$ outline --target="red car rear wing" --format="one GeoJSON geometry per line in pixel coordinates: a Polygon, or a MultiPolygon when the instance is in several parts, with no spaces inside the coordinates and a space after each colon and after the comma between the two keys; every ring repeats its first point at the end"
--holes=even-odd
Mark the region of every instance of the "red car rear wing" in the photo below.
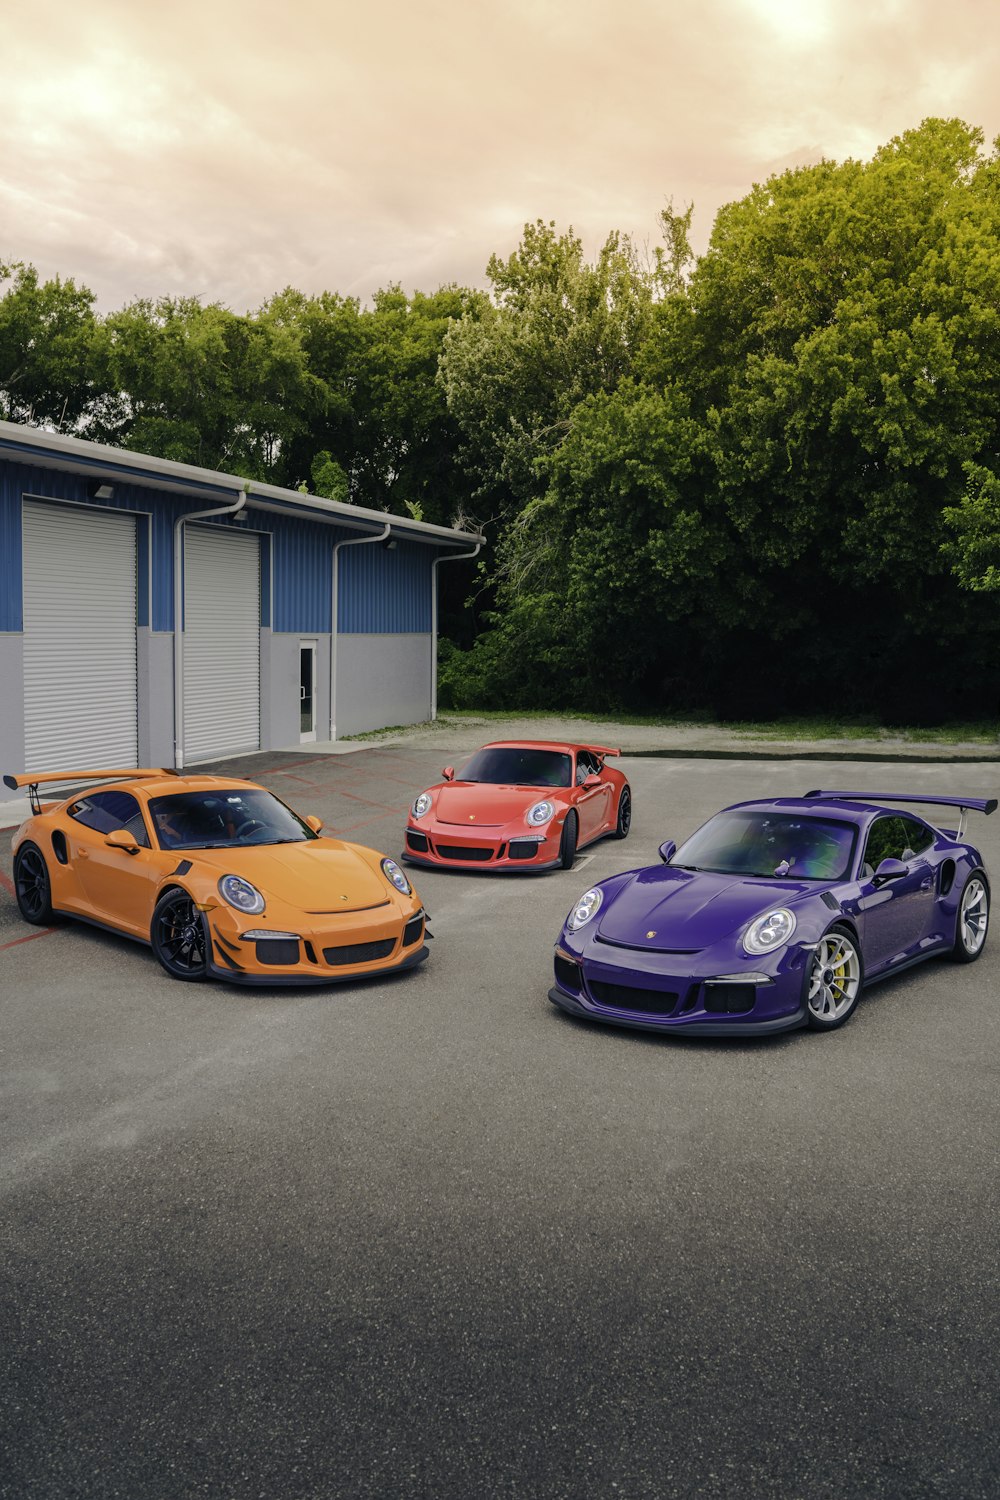
{"type": "Polygon", "coordinates": [[[585,748],[594,754],[604,757],[612,756],[616,757],[620,756],[621,752],[619,748],[615,748],[591,745],[587,745],[585,748]]]}
{"type": "Polygon", "coordinates": [[[108,781],[158,778],[166,775],[175,776],[179,773],[173,769],[162,768],[91,770],[64,772],[4,774],[3,784],[13,791],[27,786],[32,810],[36,814],[42,809],[36,792],[40,784],[63,782],[71,784],[88,780],[108,781]]]}

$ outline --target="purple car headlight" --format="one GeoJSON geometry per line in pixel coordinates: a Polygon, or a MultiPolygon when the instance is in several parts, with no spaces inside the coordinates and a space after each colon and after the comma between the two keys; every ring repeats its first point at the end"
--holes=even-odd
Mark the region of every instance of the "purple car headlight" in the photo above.
{"type": "Polygon", "coordinates": [[[600,908],[603,898],[601,889],[593,888],[584,893],[567,918],[567,925],[570,931],[574,932],[590,921],[600,908]]]}
{"type": "Polygon", "coordinates": [[[751,955],[758,956],[769,953],[787,943],[793,934],[796,926],[796,919],[793,913],[785,908],[778,908],[766,913],[754,921],[744,934],[743,943],[744,951],[751,955]]]}

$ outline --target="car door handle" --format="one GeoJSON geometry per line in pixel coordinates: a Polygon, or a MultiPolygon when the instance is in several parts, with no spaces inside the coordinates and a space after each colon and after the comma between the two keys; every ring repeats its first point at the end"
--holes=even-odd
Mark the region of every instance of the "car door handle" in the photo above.
{"type": "Polygon", "coordinates": [[[933,877],[928,877],[921,882],[920,888],[923,892],[932,889],[933,885],[933,877]]]}

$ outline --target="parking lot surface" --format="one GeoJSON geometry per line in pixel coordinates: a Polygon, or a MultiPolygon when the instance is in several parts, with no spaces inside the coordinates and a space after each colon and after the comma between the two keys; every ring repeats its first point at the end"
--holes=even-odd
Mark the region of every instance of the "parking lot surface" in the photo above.
{"type": "MultiPolygon", "coordinates": [[[[595,879],[643,863],[730,800],[834,785],[996,795],[997,765],[878,765],[623,758],[636,801],[632,836],[584,850],[574,871],[506,877],[414,870],[435,937],[425,966],[387,981],[275,992],[172,982],[145,948],[74,923],[41,934],[21,924],[11,893],[9,835],[0,835],[0,1496],[328,1500],[332,1497],[814,1497],[994,1497],[1000,1492],[998,1099],[1000,928],[973,966],[933,961],[873,989],[844,1030],[724,1043],[663,1038],[575,1022],[548,1004],[552,945],[571,902],[595,879]]],[[[456,748],[388,745],[344,755],[264,754],[229,764],[344,836],[398,856],[406,807],[456,748]]],[[[1000,816],[971,823],[990,869],[1000,872],[1000,816]]]]}

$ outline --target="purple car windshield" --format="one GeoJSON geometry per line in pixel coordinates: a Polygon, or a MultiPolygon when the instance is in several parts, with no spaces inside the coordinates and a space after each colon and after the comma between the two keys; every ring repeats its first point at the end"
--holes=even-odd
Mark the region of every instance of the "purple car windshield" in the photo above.
{"type": "Polygon", "coordinates": [[[853,824],[801,814],[771,811],[728,811],[716,815],[679,848],[670,862],[672,867],[749,877],[830,880],[844,879],[850,871],[857,830],[853,824]]]}
{"type": "Polygon", "coordinates": [[[487,747],[476,752],[459,773],[457,779],[461,781],[505,785],[524,785],[546,787],[568,787],[572,785],[571,774],[572,759],[569,753],[517,746],[511,747],[487,747]]]}

